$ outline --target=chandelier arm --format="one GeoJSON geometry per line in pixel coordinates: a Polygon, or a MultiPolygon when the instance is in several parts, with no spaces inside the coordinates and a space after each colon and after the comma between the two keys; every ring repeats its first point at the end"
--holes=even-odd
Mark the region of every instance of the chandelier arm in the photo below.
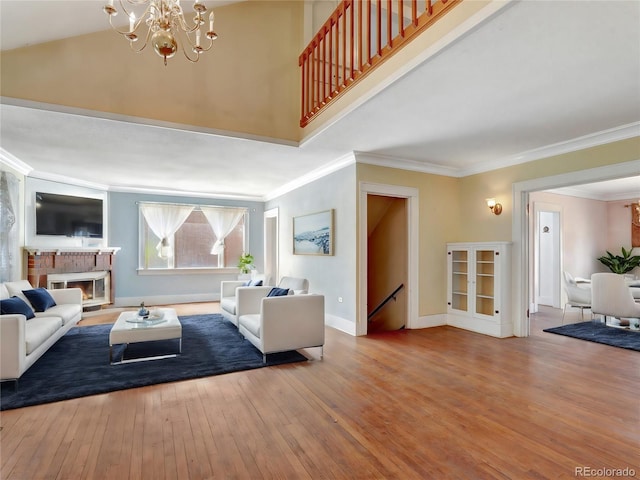
{"type": "Polygon", "coordinates": [[[183,31],[181,37],[186,40],[180,43],[183,45],[183,52],[184,50],[184,44],[189,45],[191,51],[195,48],[199,48],[199,54],[210,50],[213,46],[213,39],[209,38],[205,34],[204,38],[201,38],[201,44],[197,47],[196,44],[188,34],[187,32],[183,31]],[[202,42],[208,40],[208,46],[205,48],[202,44],[202,42]]]}
{"type": "Polygon", "coordinates": [[[188,54],[185,48],[184,49],[184,44],[181,44],[181,48],[186,59],[193,63],[197,63],[198,62],[200,57],[199,54],[196,53],[195,55],[195,59],[191,58],[188,54]]]}
{"type": "MultiPolygon", "coordinates": [[[[112,21],[113,17],[111,14],[109,17],[109,23],[113,30],[122,35],[125,36],[130,33],[135,32],[139,27],[142,22],[149,13],[152,7],[151,3],[145,10],[141,16],[137,20],[132,31],[130,28],[124,31],[119,29],[118,27],[114,26],[112,21]]],[[[122,9],[128,18],[130,18],[130,14],[124,7],[123,0],[119,0],[122,9]]],[[[125,1],[130,2],[130,0],[125,1]]]]}
{"type": "Polygon", "coordinates": [[[200,47],[201,49],[200,53],[206,52],[210,50],[213,46],[213,40],[209,39],[209,44],[206,48],[201,45],[200,47]]]}
{"type": "Polygon", "coordinates": [[[194,22],[193,26],[191,27],[187,24],[184,15],[174,17],[177,19],[178,24],[177,26],[182,29],[186,33],[194,33],[202,25],[203,19],[200,13],[196,12],[197,17],[201,21],[197,22],[194,22]]]}
{"type": "MultiPolygon", "coordinates": [[[[197,30],[198,24],[194,30],[189,30],[184,22],[182,18],[178,18],[176,19],[172,19],[172,26],[175,30],[177,34],[182,33],[180,37],[185,39],[185,41],[190,47],[190,49],[194,48],[197,45],[192,40],[189,34],[197,30]]],[[[184,51],[184,45],[183,48],[184,51]]]]}
{"type": "Polygon", "coordinates": [[[148,44],[151,35],[151,31],[150,28],[147,32],[145,39],[142,45],[139,49],[135,49],[133,45],[134,45],[134,42],[130,42],[130,46],[131,50],[135,53],[140,53],[145,49],[148,44]]]}

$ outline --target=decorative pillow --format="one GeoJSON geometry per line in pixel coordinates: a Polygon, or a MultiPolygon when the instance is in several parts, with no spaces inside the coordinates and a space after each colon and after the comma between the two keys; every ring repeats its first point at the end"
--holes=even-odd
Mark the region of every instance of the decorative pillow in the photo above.
{"type": "Polygon", "coordinates": [[[263,285],[263,281],[261,280],[249,280],[242,285],[245,286],[261,286],[263,285]]]}
{"type": "Polygon", "coordinates": [[[22,292],[27,298],[37,313],[46,311],[49,307],[57,306],[54,300],[48,291],[44,288],[37,288],[30,290],[23,290],[22,292]]]}
{"type": "Polygon", "coordinates": [[[270,290],[270,291],[267,296],[268,297],[283,296],[287,296],[289,292],[289,289],[275,287],[270,290]]]}
{"type": "Polygon", "coordinates": [[[35,317],[35,315],[31,307],[21,299],[15,296],[4,300],[0,300],[0,314],[20,314],[25,315],[26,319],[28,320],[35,317]]]}

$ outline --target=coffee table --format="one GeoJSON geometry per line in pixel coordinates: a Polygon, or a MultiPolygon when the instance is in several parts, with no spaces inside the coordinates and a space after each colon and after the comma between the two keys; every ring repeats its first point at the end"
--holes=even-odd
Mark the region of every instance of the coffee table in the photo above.
{"type": "Polygon", "coordinates": [[[111,329],[109,337],[109,361],[111,365],[175,357],[177,353],[130,359],[124,359],[125,348],[118,362],[113,360],[113,346],[119,344],[125,344],[146,342],[162,340],[179,339],[179,348],[178,355],[182,350],[182,326],[179,321],[175,310],[170,308],[159,308],[152,310],[150,317],[146,320],[139,317],[137,311],[126,311],[121,313],[111,329]]]}

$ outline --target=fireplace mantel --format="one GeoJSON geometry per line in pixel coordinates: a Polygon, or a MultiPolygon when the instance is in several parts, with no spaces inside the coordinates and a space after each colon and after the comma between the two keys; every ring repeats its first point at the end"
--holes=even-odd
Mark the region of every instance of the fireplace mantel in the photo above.
{"type": "Polygon", "coordinates": [[[105,254],[111,254],[115,255],[122,247],[45,247],[25,246],[24,249],[29,255],[39,255],[43,253],[53,253],[57,255],[65,253],[82,253],[105,254]]]}
{"type": "Polygon", "coordinates": [[[22,248],[27,256],[27,278],[34,287],[48,287],[48,277],[53,275],[66,274],[87,274],[86,277],[91,278],[95,272],[102,272],[106,278],[105,284],[108,289],[104,303],[113,303],[115,299],[115,280],[113,273],[116,252],[120,251],[120,247],[68,247],[26,246],[22,248]]]}

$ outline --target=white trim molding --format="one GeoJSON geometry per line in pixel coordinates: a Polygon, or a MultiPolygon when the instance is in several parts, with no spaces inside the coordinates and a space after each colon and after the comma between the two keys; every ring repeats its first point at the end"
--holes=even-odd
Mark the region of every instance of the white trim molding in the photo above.
{"type": "Polygon", "coordinates": [[[325,314],[325,325],[353,336],[357,335],[356,334],[356,323],[347,319],[337,316],[329,314],[325,314]]]}
{"type": "Polygon", "coordinates": [[[447,314],[436,314],[432,315],[420,316],[412,327],[412,328],[416,329],[429,328],[448,325],[447,314]]]}
{"type": "Polygon", "coordinates": [[[530,323],[527,313],[529,305],[529,284],[530,280],[529,263],[529,230],[527,205],[530,192],[574,185],[581,183],[588,183],[638,175],[640,171],[640,159],[631,161],[589,169],[519,182],[513,184],[512,260],[512,293],[513,297],[512,312],[514,335],[521,337],[528,336],[530,332],[530,323]]]}
{"type": "Polygon", "coordinates": [[[30,174],[34,170],[29,165],[23,162],[9,152],[4,149],[0,147],[0,163],[4,164],[22,174],[26,176],[30,174]]]}
{"type": "Polygon", "coordinates": [[[354,154],[357,162],[367,164],[418,172],[454,177],[459,177],[459,169],[425,162],[395,157],[373,153],[355,151],[354,154]]]}
{"type": "Polygon", "coordinates": [[[480,163],[478,166],[460,170],[458,177],[462,177],[494,170],[567,153],[581,150],[640,136],[640,122],[635,122],[609,129],[541,147],[493,161],[480,163]]]}
{"type": "Polygon", "coordinates": [[[418,320],[418,297],[419,293],[418,284],[419,277],[418,273],[419,245],[419,191],[415,188],[401,186],[360,182],[359,186],[358,267],[359,280],[358,285],[358,298],[356,328],[356,335],[366,335],[368,326],[367,313],[367,249],[368,245],[367,224],[367,198],[369,194],[403,198],[407,199],[408,229],[408,261],[407,270],[408,274],[407,289],[408,306],[407,315],[407,329],[420,328],[418,320]]]}
{"type": "Polygon", "coordinates": [[[269,201],[274,199],[312,182],[324,177],[345,167],[354,164],[356,161],[354,152],[350,152],[323,166],[314,170],[309,173],[298,178],[269,193],[262,198],[263,201],[269,201]]]}

